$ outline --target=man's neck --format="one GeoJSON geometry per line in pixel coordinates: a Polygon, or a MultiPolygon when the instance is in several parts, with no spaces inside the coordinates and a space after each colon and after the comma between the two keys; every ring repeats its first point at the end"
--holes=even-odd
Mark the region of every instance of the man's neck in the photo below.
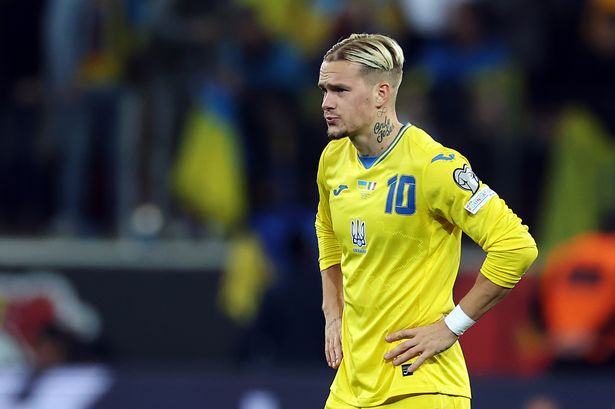
{"type": "Polygon", "coordinates": [[[399,131],[404,125],[398,121],[397,116],[393,113],[385,113],[376,117],[370,128],[367,128],[366,132],[350,137],[351,141],[361,156],[376,156],[383,152],[392,143],[399,131]]]}

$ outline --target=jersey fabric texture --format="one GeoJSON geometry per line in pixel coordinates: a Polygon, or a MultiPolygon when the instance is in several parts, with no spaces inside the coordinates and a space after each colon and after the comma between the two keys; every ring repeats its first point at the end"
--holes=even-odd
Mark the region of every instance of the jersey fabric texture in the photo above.
{"type": "Polygon", "coordinates": [[[497,195],[474,175],[467,160],[457,152],[443,146],[417,127],[407,123],[388,147],[367,170],[349,138],[331,141],[323,151],[319,164],[317,180],[320,199],[316,219],[320,270],[340,263],[343,277],[342,345],[344,356],[331,387],[331,393],[351,406],[376,406],[395,396],[422,393],[437,393],[471,397],[469,378],[459,343],[429,359],[413,374],[404,373],[404,368],[383,360],[384,354],[396,345],[385,341],[386,333],[435,323],[453,309],[452,291],[459,267],[462,231],[466,233],[488,253],[480,273],[502,287],[513,288],[536,256],[536,245],[527,228],[497,195]]]}

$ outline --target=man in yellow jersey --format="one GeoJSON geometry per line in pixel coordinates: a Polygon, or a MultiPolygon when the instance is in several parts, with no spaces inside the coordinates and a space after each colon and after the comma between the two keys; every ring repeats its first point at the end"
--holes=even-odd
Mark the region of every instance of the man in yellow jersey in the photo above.
{"type": "Polygon", "coordinates": [[[459,336],[509,292],[537,256],[536,245],[527,228],[497,195],[474,174],[466,158],[457,152],[441,145],[416,126],[398,122],[395,106],[396,95],[402,79],[403,51],[393,39],[382,35],[354,34],[334,45],[325,55],[321,66],[318,84],[323,93],[322,107],[331,140],[324,150],[319,163],[317,181],[320,198],[316,220],[325,322],[325,354],[328,365],[338,370],[326,404],[326,409],[347,409],[371,407],[394,408],[469,408],[471,395],[467,370],[458,340],[459,336]],[[474,286],[455,307],[452,299],[452,289],[459,267],[462,231],[466,233],[488,253],[474,286]]]}

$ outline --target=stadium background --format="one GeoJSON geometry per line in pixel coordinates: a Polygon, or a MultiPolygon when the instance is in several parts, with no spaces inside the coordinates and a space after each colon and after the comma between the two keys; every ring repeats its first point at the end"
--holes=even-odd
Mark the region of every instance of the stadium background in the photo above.
{"type": "MultiPolygon", "coordinates": [[[[381,32],[397,38],[406,52],[405,74],[398,100],[401,120],[413,122],[469,158],[476,173],[506,199],[537,237],[542,257],[511,295],[461,339],[473,380],[474,408],[614,408],[613,342],[601,346],[601,359],[563,359],[543,315],[547,294],[540,279],[552,249],[581,233],[600,230],[615,208],[615,2],[611,0],[482,0],[232,0],[3,0],[0,9],[0,408],[187,408],[296,409],[321,407],[333,375],[322,358],[323,325],[313,221],[316,202],[315,174],[319,153],[327,142],[316,81],[322,54],[337,40],[353,32],[381,32]]],[[[456,293],[462,294],[471,284],[484,255],[473,243],[466,241],[456,293]]],[[[615,290],[611,288],[569,305],[570,315],[588,303],[601,304],[604,321],[613,321],[615,290]]]]}

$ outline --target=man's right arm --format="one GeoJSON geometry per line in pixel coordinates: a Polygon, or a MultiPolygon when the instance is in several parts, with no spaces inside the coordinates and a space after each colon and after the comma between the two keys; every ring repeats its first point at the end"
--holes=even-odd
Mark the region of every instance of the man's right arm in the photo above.
{"type": "Polygon", "coordinates": [[[340,264],[336,264],[321,271],[323,296],[322,308],[325,320],[325,355],[328,365],[336,370],[339,366],[343,357],[341,332],[342,326],[342,316],[344,303],[343,296],[343,282],[340,264]]]}
{"type": "Polygon", "coordinates": [[[343,282],[340,264],[341,260],[341,249],[333,231],[329,202],[329,191],[325,180],[324,163],[324,151],[319,163],[317,181],[319,196],[319,201],[315,224],[319,250],[319,264],[321,272],[323,293],[323,302],[322,307],[325,320],[325,355],[328,365],[334,369],[338,368],[342,358],[341,329],[343,306],[343,282]]]}

